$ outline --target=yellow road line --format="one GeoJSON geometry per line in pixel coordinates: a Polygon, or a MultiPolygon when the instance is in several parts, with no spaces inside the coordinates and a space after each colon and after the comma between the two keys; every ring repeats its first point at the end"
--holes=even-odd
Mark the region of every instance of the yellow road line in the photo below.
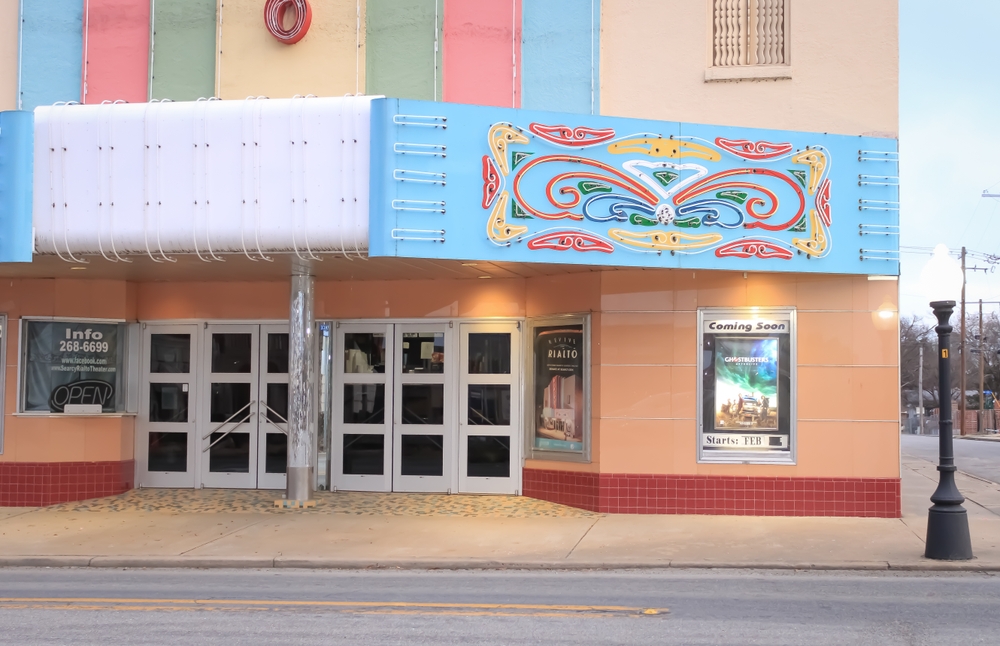
{"type": "Polygon", "coordinates": [[[391,614],[448,614],[474,616],[560,616],[657,615],[666,613],[668,609],[642,608],[620,606],[480,603],[361,601],[258,600],[222,599],[151,599],[72,597],[0,597],[0,608],[16,609],[35,608],[131,610],[147,610],[234,609],[259,610],[300,607],[309,608],[324,608],[343,612],[391,614]]]}

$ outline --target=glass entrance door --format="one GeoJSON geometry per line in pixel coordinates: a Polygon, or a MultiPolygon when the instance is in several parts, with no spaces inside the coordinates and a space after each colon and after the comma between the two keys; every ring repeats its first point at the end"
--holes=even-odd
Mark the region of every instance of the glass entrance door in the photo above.
{"type": "Polygon", "coordinates": [[[455,409],[452,358],[451,327],[447,324],[400,324],[395,326],[395,362],[393,396],[393,491],[452,492],[453,486],[455,409]]]}
{"type": "Polygon", "coordinates": [[[258,427],[258,415],[263,409],[259,398],[258,377],[260,360],[259,325],[208,325],[206,331],[203,371],[205,378],[202,388],[202,419],[208,422],[200,431],[202,485],[206,487],[237,488],[255,488],[257,484],[258,427]]]}
{"type": "Polygon", "coordinates": [[[205,340],[200,433],[201,447],[201,484],[206,487],[280,489],[286,487],[289,341],[287,325],[207,325],[205,340]]]}
{"type": "Polygon", "coordinates": [[[392,491],[392,390],[394,325],[338,324],[333,355],[334,373],[331,413],[332,420],[331,457],[331,486],[335,489],[369,491],[392,491]]]}
{"type": "Polygon", "coordinates": [[[480,324],[472,323],[460,325],[459,438],[459,491],[474,493],[502,493],[513,494],[519,492],[521,411],[520,402],[520,344],[519,326],[515,323],[480,324]]]}
{"type": "Polygon", "coordinates": [[[260,404],[257,410],[258,449],[257,454],[257,487],[261,489],[284,489],[286,485],[286,471],[287,467],[289,380],[288,372],[289,360],[289,334],[287,325],[261,325],[260,330],[260,346],[259,355],[261,362],[259,371],[257,400],[260,404]]]}
{"type": "Polygon", "coordinates": [[[136,426],[136,484],[145,487],[195,487],[198,445],[195,439],[197,429],[196,398],[198,356],[198,327],[194,325],[144,326],[141,363],[144,389],[140,395],[140,403],[136,426]]]}

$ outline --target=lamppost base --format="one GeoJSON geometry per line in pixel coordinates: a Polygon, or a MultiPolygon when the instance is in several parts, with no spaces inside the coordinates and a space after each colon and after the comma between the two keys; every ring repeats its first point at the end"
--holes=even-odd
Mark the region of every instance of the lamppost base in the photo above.
{"type": "Polygon", "coordinates": [[[936,505],[929,510],[925,552],[925,558],[940,560],[968,560],[973,558],[969,525],[966,510],[960,506],[950,506],[944,509],[936,505]]]}

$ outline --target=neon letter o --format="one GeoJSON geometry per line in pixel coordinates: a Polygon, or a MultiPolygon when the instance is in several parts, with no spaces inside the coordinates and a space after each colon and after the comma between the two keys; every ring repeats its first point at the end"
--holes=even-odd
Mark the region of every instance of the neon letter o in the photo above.
{"type": "Polygon", "coordinates": [[[307,0],[267,0],[264,9],[264,19],[267,30],[279,41],[285,44],[294,44],[300,41],[306,34],[311,23],[311,8],[307,0]],[[295,22],[290,29],[284,29],[284,20],[286,13],[290,9],[295,11],[295,22]]]}

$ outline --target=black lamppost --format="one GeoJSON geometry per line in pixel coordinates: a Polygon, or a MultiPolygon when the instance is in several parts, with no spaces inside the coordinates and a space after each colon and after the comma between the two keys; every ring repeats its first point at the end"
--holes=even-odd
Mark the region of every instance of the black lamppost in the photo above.
{"type": "Polygon", "coordinates": [[[950,257],[944,244],[935,248],[933,258],[924,269],[920,278],[932,299],[930,303],[938,322],[935,329],[938,335],[939,387],[940,414],[939,429],[939,485],[930,498],[934,505],[929,509],[925,553],[925,558],[941,560],[965,560],[973,558],[967,513],[962,504],[964,500],[955,483],[955,475],[951,397],[949,343],[952,327],[949,321],[957,302],[944,299],[954,295],[961,286],[963,277],[956,261],[950,257]]]}

